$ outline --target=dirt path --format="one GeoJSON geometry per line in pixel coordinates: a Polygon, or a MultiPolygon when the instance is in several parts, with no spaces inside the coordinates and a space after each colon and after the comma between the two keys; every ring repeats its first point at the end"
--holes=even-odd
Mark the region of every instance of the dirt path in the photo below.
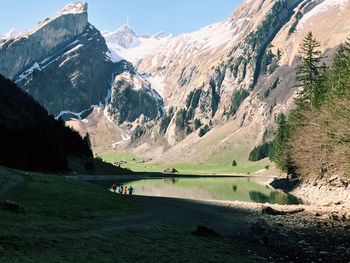
{"type": "Polygon", "coordinates": [[[82,232],[88,234],[109,232],[113,230],[123,229],[144,228],[163,225],[182,226],[191,226],[194,228],[199,225],[202,225],[214,228],[221,234],[224,234],[242,224],[246,219],[244,215],[249,216],[250,212],[239,209],[233,209],[227,206],[220,206],[203,201],[188,200],[184,199],[153,197],[134,196],[132,198],[142,202],[144,204],[144,208],[140,211],[130,215],[129,213],[121,217],[107,219],[100,221],[91,228],[87,229],[82,232]]]}

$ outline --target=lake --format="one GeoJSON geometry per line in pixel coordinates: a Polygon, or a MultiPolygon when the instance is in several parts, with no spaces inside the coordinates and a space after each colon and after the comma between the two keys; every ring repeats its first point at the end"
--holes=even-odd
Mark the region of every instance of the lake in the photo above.
{"type": "Polygon", "coordinates": [[[241,177],[237,178],[229,177],[213,177],[183,178],[179,177],[177,178],[168,178],[144,179],[124,182],[118,181],[97,181],[93,182],[110,189],[113,183],[122,184],[127,187],[133,186],[135,195],[180,198],[200,200],[215,200],[244,201],[261,203],[282,204],[299,204],[300,200],[293,196],[276,190],[271,187],[263,184],[268,179],[241,177]]]}

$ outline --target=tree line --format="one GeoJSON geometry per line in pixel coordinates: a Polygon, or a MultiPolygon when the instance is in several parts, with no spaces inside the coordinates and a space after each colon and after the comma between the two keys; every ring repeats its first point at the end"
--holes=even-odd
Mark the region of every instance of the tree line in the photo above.
{"type": "Polygon", "coordinates": [[[342,175],[350,175],[350,54],[350,41],[349,37],[337,50],[330,66],[326,67],[322,60],[319,42],[310,31],[306,36],[300,46],[301,63],[297,72],[297,85],[299,91],[295,100],[295,108],[290,112],[288,117],[282,114],[277,118],[278,127],[274,141],[274,145],[270,154],[272,159],[279,168],[289,173],[304,176],[316,176],[320,177],[336,172],[342,175]]]}

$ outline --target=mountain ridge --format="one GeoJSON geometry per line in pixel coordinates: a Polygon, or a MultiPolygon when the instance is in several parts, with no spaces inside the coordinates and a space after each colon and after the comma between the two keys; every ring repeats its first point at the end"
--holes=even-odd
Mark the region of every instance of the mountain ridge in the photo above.
{"type": "MultiPolygon", "coordinates": [[[[156,132],[160,124],[148,124],[154,128],[134,145],[119,145],[119,150],[130,150],[136,154],[160,161],[180,162],[189,158],[184,152],[192,152],[191,145],[199,139],[197,133],[179,134],[175,120],[180,110],[193,111],[185,106],[193,93],[201,93],[199,103],[195,110],[195,114],[188,127],[193,128],[191,123],[196,117],[208,124],[210,119],[214,124],[213,131],[208,133],[209,141],[218,131],[219,127],[234,126],[232,132],[243,130],[254,130],[246,133],[255,138],[253,142],[246,142],[247,147],[252,149],[266,139],[264,134],[273,131],[275,125],[272,120],[281,112],[287,112],[293,105],[293,100],[296,90],[293,86],[293,72],[298,63],[297,54],[298,47],[295,42],[300,41],[306,32],[319,30],[316,25],[323,22],[319,20],[318,11],[315,16],[305,16],[315,8],[323,10],[322,6],[330,6],[331,8],[321,12],[328,14],[339,11],[342,15],[330,18],[331,25],[325,28],[334,32],[336,40],[330,40],[330,34],[324,34],[321,40],[324,45],[322,50],[331,56],[332,52],[345,38],[348,32],[340,21],[345,20],[349,7],[349,1],[340,1],[328,5],[333,1],[278,1],[271,3],[263,1],[245,1],[228,19],[195,32],[181,35],[147,44],[147,42],[123,51],[120,55],[132,62],[136,69],[148,79],[162,96],[168,110],[173,107],[175,112],[173,115],[166,133],[160,143],[156,132]],[[242,34],[235,44],[226,44],[228,48],[224,48],[226,43],[235,43],[232,37],[206,51],[198,38],[203,31],[203,44],[215,38],[215,33],[220,33],[217,27],[222,25],[224,36],[228,31],[242,34]],[[242,89],[250,93],[234,107],[233,102],[242,89]],[[164,149],[152,154],[147,150],[153,147],[164,149]],[[258,56],[258,62],[246,58],[258,56]],[[197,43],[200,51],[193,45],[183,43],[197,43]],[[305,22],[310,19],[316,21],[309,25],[305,22]],[[259,41],[264,39],[263,35],[267,33],[265,43],[259,41]],[[271,23],[277,23],[278,28],[274,29],[271,23]],[[304,23],[309,26],[299,28],[304,23]],[[234,123],[226,125],[226,120],[234,123]],[[178,147],[184,149],[176,153],[178,147]],[[200,58],[196,61],[196,52],[200,58]],[[208,34],[211,29],[214,34],[208,34]]],[[[195,154],[194,161],[198,159],[200,154],[195,154]]],[[[228,138],[234,138],[230,135],[226,134],[228,138]]]]}
{"type": "MultiPolygon", "coordinates": [[[[115,80],[118,76],[118,64],[122,59],[116,59],[108,49],[104,39],[99,31],[88,22],[88,3],[78,2],[67,5],[53,16],[42,21],[36,29],[0,43],[0,73],[11,79],[43,105],[52,114],[57,118],[62,118],[66,120],[72,118],[84,119],[94,108],[107,103],[111,99],[115,80]]],[[[157,98],[152,97],[153,106],[158,107],[157,98]]],[[[148,95],[143,93],[138,95],[142,97],[148,95]]],[[[142,106],[144,112],[147,108],[142,106]]]]}

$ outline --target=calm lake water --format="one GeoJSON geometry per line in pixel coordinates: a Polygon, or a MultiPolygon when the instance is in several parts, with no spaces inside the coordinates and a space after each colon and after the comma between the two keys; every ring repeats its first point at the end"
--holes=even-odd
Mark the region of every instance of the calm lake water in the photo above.
{"type": "Polygon", "coordinates": [[[174,178],[152,179],[145,179],[125,182],[115,181],[97,181],[93,182],[110,189],[113,183],[122,184],[128,187],[133,186],[135,195],[149,196],[168,197],[182,198],[199,200],[208,199],[215,200],[246,201],[262,203],[287,204],[296,204],[300,203],[300,200],[293,196],[274,189],[263,184],[267,179],[245,178],[219,178],[202,177],[198,178],[174,178]]]}

